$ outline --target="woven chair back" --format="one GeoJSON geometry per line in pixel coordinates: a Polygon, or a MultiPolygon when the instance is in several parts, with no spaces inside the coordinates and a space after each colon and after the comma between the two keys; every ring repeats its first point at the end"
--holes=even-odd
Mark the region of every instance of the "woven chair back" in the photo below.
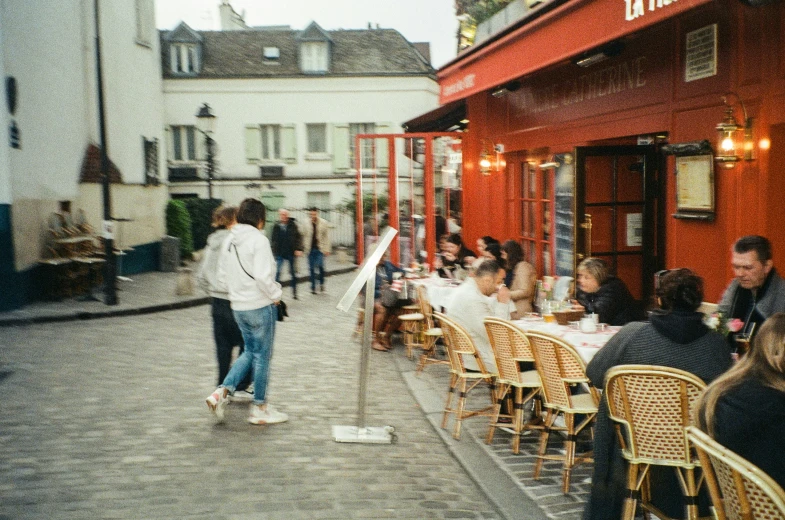
{"type": "Polygon", "coordinates": [[[767,474],[745,459],[721,445],[705,433],[694,427],[687,427],[687,436],[699,455],[718,520],[776,520],[785,518],[785,490],[767,474]]]}
{"type": "Polygon", "coordinates": [[[571,392],[569,388],[569,383],[588,382],[585,370],[585,364],[573,347],[559,338],[540,332],[529,332],[525,334],[531,345],[534,354],[536,367],[541,379],[544,399],[546,406],[565,410],[573,408],[571,392]]]}
{"type": "Polygon", "coordinates": [[[611,419],[625,428],[624,436],[619,438],[627,454],[635,461],[657,461],[656,464],[686,467],[691,467],[696,462],[691,455],[684,431],[691,421],[691,409],[706,386],[700,378],[688,372],[674,368],[648,365],[620,365],[607,372],[605,389],[611,419]]]}
{"type": "Polygon", "coordinates": [[[425,328],[426,330],[434,328],[433,309],[428,299],[426,287],[419,285],[416,290],[417,292],[417,296],[421,311],[425,319],[425,328]]]}
{"type": "Polygon", "coordinates": [[[432,315],[440,322],[450,362],[451,371],[461,375],[466,372],[463,356],[465,355],[474,357],[481,373],[487,373],[486,367],[477,352],[473,341],[467,331],[460,325],[443,314],[435,311],[432,315]]]}
{"type": "Polygon", "coordinates": [[[506,320],[500,318],[490,317],[484,318],[484,324],[489,337],[491,346],[493,351],[500,380],[504,382],[517,383],[521,383],[520,374],[517,361],[515,359],[513,346],[515,339],[515,332],[517,328],[506,320]]]}

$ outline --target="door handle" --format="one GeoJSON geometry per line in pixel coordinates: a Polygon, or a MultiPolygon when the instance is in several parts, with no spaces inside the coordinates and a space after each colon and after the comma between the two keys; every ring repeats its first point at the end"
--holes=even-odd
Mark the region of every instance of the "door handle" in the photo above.
{"type": "Polygon", "coordinates": [[[579,259],[583,259],[585,257],[591,257],[592,231],[592,218],[591,214],[584,214],[585,219],[584,222],[579,225],[585,230],[585,236],[584,234],[585,242],[584,247],[585,255],[579,254],[577,255],[579,259]]]}

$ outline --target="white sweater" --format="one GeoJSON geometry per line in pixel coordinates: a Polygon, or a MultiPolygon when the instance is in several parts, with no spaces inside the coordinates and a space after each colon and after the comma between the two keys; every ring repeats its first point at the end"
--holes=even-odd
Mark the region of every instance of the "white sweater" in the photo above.
{"type": "Polygon", "coordinates": [[[281,299],[282,293],[281,285],[275,281],[276,265],[268,238],[258,228],[245,224],[235,224],[222,246],[227,253],[220,256],[218,270],[218,283],[227,286],[231,309],[242,311],[262,308],[281,299]]]}

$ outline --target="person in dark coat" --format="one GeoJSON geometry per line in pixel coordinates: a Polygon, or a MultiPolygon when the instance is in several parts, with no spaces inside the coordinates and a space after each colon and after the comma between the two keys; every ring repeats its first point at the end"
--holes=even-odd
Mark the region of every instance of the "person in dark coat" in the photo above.
{"type": "Polygon", "coordinates": [[[466,267],[466,263],[472,261],[477,258],[477,254],[465,246],[460,235],[456,233],[454,233],[447,236],[444,242],[444,250],[441,254],[441,258],[437,257],[437,260],[434,265],[442,277],[449,277],[448,271],[452,272],[457,266],[466,267]]]}
{"type": "Polygon", "coordinates": [[[607,265],[603,260],[596,258],[586,258],[577,267],[577,278],[576,299],[580,305],[584,307],[586,312],[598,314],[600,322],[618,326],[644,319],[644,315],[640,306],[634,298],[622,280],[610,274],[607,265]]]}
{"type": "MultiPolygon", "coordinates": [[[[721,334],[706,327],[702,321],[703,317],[697,310],[703,299],[703,280],[688,269],[676,269],[663,276],[657,296],[661,309],[652,313],[649,322],[633,322],[623,327],[595,356],[587,366],[587,375],[593,386],[603,389],[606,373],[613,367],[625,364],[640,364],[670,367],[690,372],[708,384],[731,367],[731,349],[721,334]]],[[[626,477],[627,465],[622,456],[618,440],[610,418],[605,395],[599,405],[595,428],[594,445],[594,464],[590,497],[584,512],[584,520],[607,520],[620,518],[626,493],[626,477]]],[[[681,518],[684,514],[683,497],[673,469],[653,466],[650,470],[653,503],[672,518],[681,518]]]]}
{"type": "Polygon", "coordinates": [[[734,367],[711,384],[704,393],[697,405],[696,421],[698,426],[721,444],[757,466],[785,489],[785,452],[780,448],[785,430],[785,313],[779,311],[766,320],[753,340],[751,349],[734,367]]]}
{"type": "Polygon", "coordinates": [[[302,255],[303,250],[302,237],[296,224],[294,219],[290,218],[288,210],[282,208],[278,210],[279,214],[279,220],[273,227],[271,239],[271,246],[276,262],[276,282],[280,282],[280,276],[284,262],[288,262],[289,266],[293,298],[298,300],[297,293],[297,281],[295,259],[302,255]]]}

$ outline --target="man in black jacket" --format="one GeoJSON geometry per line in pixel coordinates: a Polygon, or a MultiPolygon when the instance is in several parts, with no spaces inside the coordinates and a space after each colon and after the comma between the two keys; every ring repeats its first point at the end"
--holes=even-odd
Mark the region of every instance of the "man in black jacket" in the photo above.
{"type": "Polygon", "coordinates": [[[297,294],[297,284],[295,262],[295,258],[301,256],[303,250],[301,234],[293,218],[290,218],[288,210],[281,208],[279,211],[279,219],[275,224],[272,231],[271,246],[276,262],[276,281],[279,282],[283,264],[286,260],[289,264],[292,291],[294,300],[298,299],[297,294]]]}

